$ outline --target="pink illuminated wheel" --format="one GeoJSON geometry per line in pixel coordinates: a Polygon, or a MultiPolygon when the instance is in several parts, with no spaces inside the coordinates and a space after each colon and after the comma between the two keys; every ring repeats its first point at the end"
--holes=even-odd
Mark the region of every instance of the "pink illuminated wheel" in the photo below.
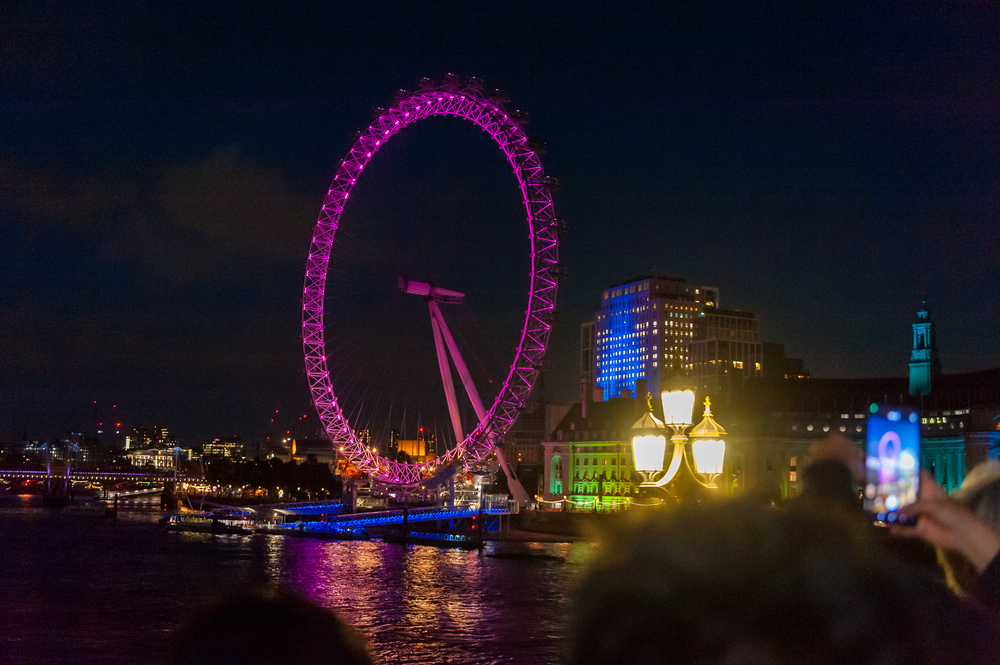
{"type": "Polygon", "coordinates": [[[383,111],[359,136],[340,165],[327,194],[313,234],[304,280],[302,326],[306,373],[317,412],[336,451],[341,449],[357,468],[374,479],[395,485],[414,486],[430,473],[428,465],[398,462],[379,456],[367,448],[351,428],[339,404],[330,377],[324,339],[324,296],[332,245],[342,213],[354,185],[375,153],[403,127],[428,116],[446,115],[467,119],[489,134],[504,153],[518,181],[526,213],[531,248],[530,287],[521,337],[509,372],[497,398],[473,431],[441,460],[473,464],[484,460],[513,425],[531,390],[544,360],[554,312],[559,275],[558,236],[563,224],[554,215],[551,193],[552,179],[545,175],[539,156],[520,124],[526,116],[519,111],[507,112],[504,95],[498,91],[485,92],[478,79],[463,80],[449,75],[441,81],[421,80],[418,92],[401,94],[393,105],[383,111]]]}

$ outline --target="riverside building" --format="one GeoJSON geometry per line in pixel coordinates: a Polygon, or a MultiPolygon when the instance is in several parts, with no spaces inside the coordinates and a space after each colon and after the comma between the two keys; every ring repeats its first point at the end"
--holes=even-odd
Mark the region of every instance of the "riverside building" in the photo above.
{"type": "MultiPolygon", "coordinates": [[[[606,289],[602,292],[602,306],[593,323],[593,384],[600,388],[604,399],[616,396],[634,394],[637,380],[644,380],[655,394],[661,379],[674,363],[688,368],[689,362],[687,344],[695,337],[695,322],[705,307],[718,307],[718,288],[688,282],[683,279],[654,276],[641,277],[606,289]]],[[[583,356],[588,350],[582,344],[581,363],[581,384],[588,380],[589,363],[583,356]]],[[[588,338],[588,323],[581,330],[583,338],[588,338]]],[[[584,383],[585,398],[589,388],[584,383]]]]}
{"type": "MultiPolygon", "coordinates": [[[[781,344],[764,345],[769,357],[760,369],[730,382],[715,394],[705,387],[705,374],[701,375],[695,393],[697,403],[711,395],[713,411],[727,430],[724,470],[717,482],[723,495],[754,491],[776,501],[796,496],[801,490],[801,471],[814,440],[835,432],[847,436],[863,450],[866,421],[873,404],[897,405],[918,411],[921,425],[921,467],[933,474],[937,482],[950,492],[961,486],[967,469],[985,460],[1000,459],[1000,367],[958,374],[943,374],[928,309],[922,306],[913,325],[913,345],[908,375],[883,378],[830,379],[810,377],[799,360],[786,358],[781,344]]],[[[593,388],[594,396],[572,406],[568,414],[542,444],[545,456],[544,480],[539,500],[577,510],[612,509],[639,496],[631,448],[631,424],[645,408],[645,386],[639,379],[638,396],[603,395],[600,386],[593,388]]],[[[729,338],[728,330],[736,333],[730,344],[752,344],[754,325],[746,317],[736,316],[746,323],[715,321],[714,338],[729,338]]],[[[689,376],[697,376],[696,361],[689,363],[689,376]]],[[[714,327],[706,322],[706,335],[714,327]]],[[[705,307],[706,320],[712,312],[705,307]]]]}
{"type": "Polygon", "coordinates": [[[762,376],[763,350],[756,316],[750,312],[720,309],[706,306],[694,320],[694,337],[685,343],[689,374],[701,393],[715,396],[722,391],[731,389],[736,384],[742,385],[747,378],[758,378],[762,376]]]}

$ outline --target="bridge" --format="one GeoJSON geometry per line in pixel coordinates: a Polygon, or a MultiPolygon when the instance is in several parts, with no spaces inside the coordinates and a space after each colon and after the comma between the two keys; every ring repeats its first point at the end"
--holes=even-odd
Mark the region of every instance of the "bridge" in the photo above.
{"type": "MultiPolygon", "coordinates": [[[[53,480],[88,481],[103,481],[107,482],[118,481],[161,482],[175,480],[172,470],[168,473],[116,472],[92,471],[71,471],[68,475],[64,474],[59,475],[51,474],[44,470],[0,470],[0,478],[16,480],[20,479],[53,480]]],[[[177,474],[177,480],[186,480],[186,474],[177,474]]]]}

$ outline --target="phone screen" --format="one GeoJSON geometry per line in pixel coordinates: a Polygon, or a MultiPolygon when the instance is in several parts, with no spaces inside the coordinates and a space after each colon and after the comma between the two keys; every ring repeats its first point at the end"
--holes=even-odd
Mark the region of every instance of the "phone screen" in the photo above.
{"type": "Polygon", "coordinates": [[[919,481],[920,463],[920,425],[917,413],[904,408],[872,405],[866,428],[866,473],[865,506],[878,522],[889,523],[898,521],[898,510],[916,501],[919,481]]]}

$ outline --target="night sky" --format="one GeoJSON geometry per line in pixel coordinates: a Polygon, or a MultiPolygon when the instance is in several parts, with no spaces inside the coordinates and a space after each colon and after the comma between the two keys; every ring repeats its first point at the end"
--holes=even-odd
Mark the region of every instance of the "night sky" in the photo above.
{"type": "MultiPolygon", "coordinates": [[[[420,76],[474,75],[509,92],[513,107],[531,113],[528,133],[547,141],[546,171],[562,181],[555,206],[570,228],[560,247],[568,272],[558,299],[564,319],[552,336],[548,397],[568,402],[577,397],[579,323],[594,316],[602,287],[653,271],[719,287],[722,306],[756,312],[766,341],[782,342],[817,377],[876,377],[905,375],[915,310],[926,296],[937,326],[945,373],[1000,366],[1000,231],[1000,9],[973,3],[853,3],[834,10],[788,5],[704,3],[689,11],[568,2],[564,12],[529,3],[344,3],[13,3],[0,5],[0,440],[93,430],[97,419],[167,425],[188,445],[215,436],[257,437],[316,424],[302,367],[299,321],[304,262],[323,195],[354,137],[399,88],[414,89],[420,76]]],[[[394,292],[399,274],[467,292],[467,310],[451,312],[477,381],[503,380],[526,304],[527,232],[513,175],[488,136],[458,119],[435,119],[410,127],[379,153],[345,213],[328,302],[327,333],[345,360],[336,366],[346,399],[370,421],[390,423],[405,403],[414,384],[440,392],[425,307],[394,292]]]]}

